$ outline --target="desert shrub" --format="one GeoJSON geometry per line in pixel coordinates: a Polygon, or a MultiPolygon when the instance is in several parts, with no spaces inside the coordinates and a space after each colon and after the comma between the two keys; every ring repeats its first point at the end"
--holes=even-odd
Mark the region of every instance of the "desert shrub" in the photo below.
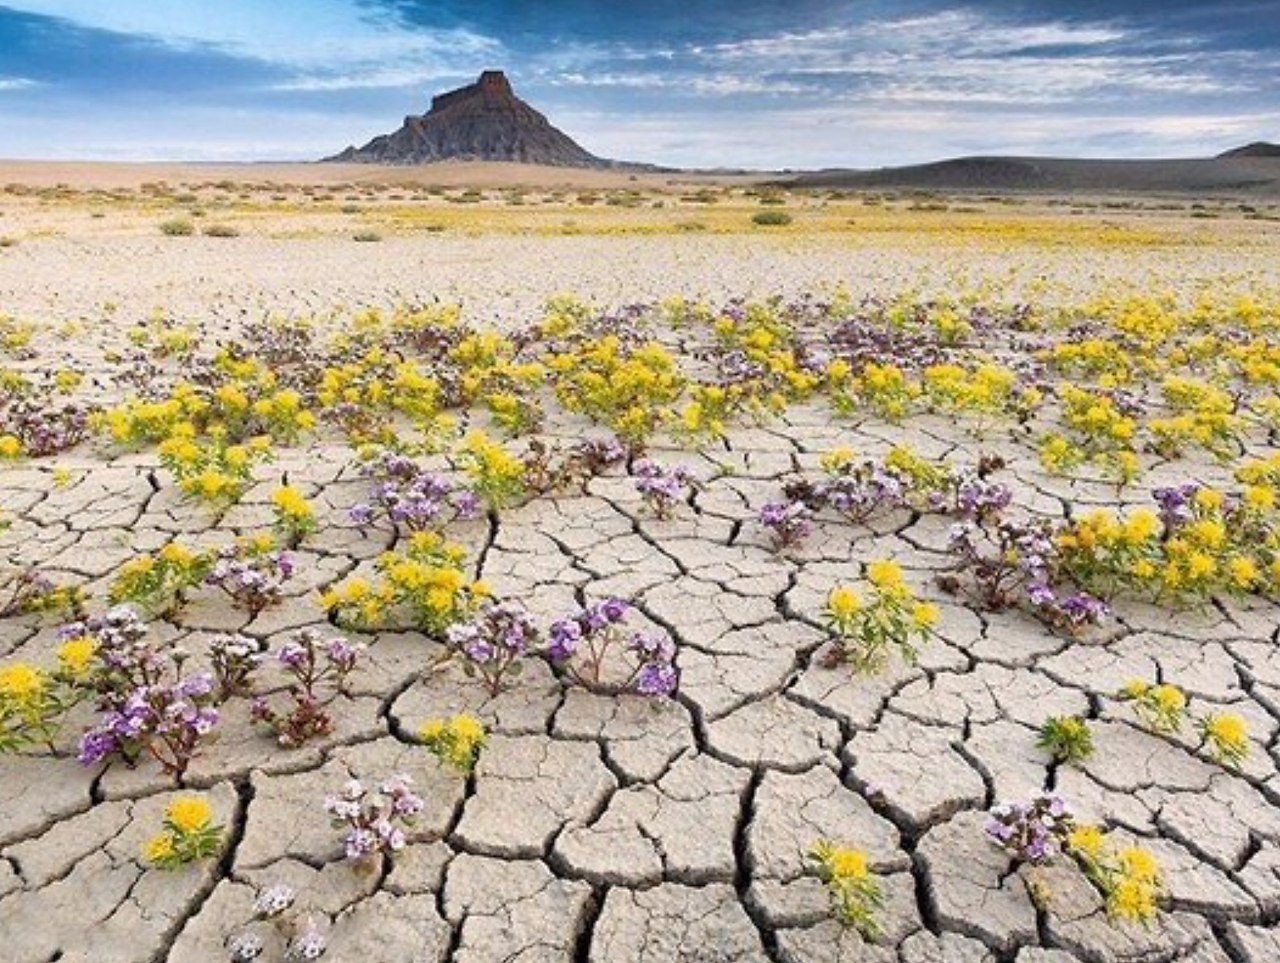
{"type": "Polygon", "coordinates": [[[752,218],[752,222],[757,225],[764,226],[783,226],[791,224],[793,220],[792,216],[784,211],[772,210],[757,212],[752,218]]]}
{"type": "Polygon", "coordinates": [[[382,239],[382,235],[375,231],[368,230],[357,232],[352,238],[358,242],[380,242],[382,239]]]}
{"type": "Polygon", "coordinates": [[[161,232],[166,236],[176,237],[181,236],[192,236],[195,232],[195,228],[190,220],[182,219],[172,219],[161,223],[160,228],[161,232]]]}
{"type": "Polygon", "coordinates": [[[236,228],[230,225],[224,224],[209,224],[202,231],[205,236],[217,238],[234,238],[240,236],[240,231],[236,228]]]}

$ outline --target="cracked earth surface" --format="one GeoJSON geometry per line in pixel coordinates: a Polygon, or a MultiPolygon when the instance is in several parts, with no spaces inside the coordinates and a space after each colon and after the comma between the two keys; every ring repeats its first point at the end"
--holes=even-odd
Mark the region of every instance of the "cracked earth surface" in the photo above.
{"type": "MultiPolygon", "coordinates": [[[[835,443],[878,457],[895,443],[971,465],[990,447],[942,417],[913,418],[905,425],[836,421],[828,410],[799,406],[765,428],[741,429],[703,452],[654,448],[653,457],[690,467],[703,484],[670,521],[651,517],[625,474],[604,474],[579,495],[540,498],[485,522],[451,525],[499,597],[519,600],[542,621],[581,601],[620,596],[679,644],[680,695],[667,703],[586,693],[537,662],[510,690],[492,698],[456,670],[426,672],[442,647],[417,632],[376,632],[331,734],[296,750],[282,749],[233,711],[185,776],[185,787],[205,791],[227,831],[218,858],[169,873],[148,868],[139,853],[177,790],[154,766],[86,773],[73,757],[0,757],[0,956],[9,963],[199,963],[227,958],[227,940],[249,923],[258,888],[287,882],[328,930],[327,960],[396,963],[688,961],[950,963],[1262,963],[1280,958],[1280,672],[1274,605],[1229,603],[1173,613],[1121,602],[1105,632],[1076,642],[1057,637],[1025,614],[975,612],[932,586],[945,561],[947,525],[910,513],[868,526],[826,522],[801,550],[779,556],[755,521],[761,506],[835,443]],[[1171,905],[1151,928],[1112,924],[1097,893],[1072,865],[1047,870],[1053,900],[1038,908],[1026,869],[1015,871],[982,832],[987,807],[1049,787],[1066,795],[1082,817],[1143,841],[1165,866],[1171,905]],[[914,667],[897,663],[871,678],[823,665],[822,609],[828,590],[877,557],[898,560],[914,588],[943,608],[937,634],[914,667]],[[411,774],[428,804],[407,848],[372,875],[351,872],[319,801],[351,776],[375,780],[393,770],[411,774]],[[1190,740],[1149,734],[1112,694],[1133,676],[1177,682],[1197,706],[1228,709],[1248,719],[1254,750],[1239,772],[1216,765],[1190,740]],[[861,847],[884,882],[883,935],[873,946],[832,919],[827,893],[803,855],[821,837],[861,847]],[[467,710],[487,723],[492,740],[467,780],[443,771],[411,735],[426,719],[467,710]],[[1045,716],[1077,713],[1091,719],[1097,752],[1078,768],[1052,765],[1035,744],[1045,716]]],[[[73,575],[99,595],[121,562],[180,537],[198,545],[219,545],[269,524],[268,496],[282,477],[304,486],[321,511],[321,531],[296,552],[299,572],[284,603],[251,620],[200,594],[177,620],[151,629],[198,654],[212,632],[236,630],[276,643],[303,626],[328,627],[315,593],[362,569],[393,542],[389,532],[360,533],[345,514],[368,490],[344,444],[320,442],[282,454],[236,507],[211,526],[207,512],[184,501],[150,455],[69,454],[56,461],[76,477],[62,488],[39,461],[0,472],[0,499],[15,521],[3,544],[11,562],[73,575]]],[[[1031,447],[1001,441],[1016,504],[1062,517],[1077,506],[1117,503],[1110,485],[1046,475],[1031,447]]],[[[24,617],[0,624],[0,657],[47,662],[56,642],[49,624],[24,617]]],[[[1154,468],[1141,485],[1155,487],[1161,474],[1222,482],[1227,470],[1207,462],[1154,468]]],[[[274,932],[263,929],[268,960],[284,953],[274,932]]],[[[582,427],[551,424],[570,441],[582,427]]]]}

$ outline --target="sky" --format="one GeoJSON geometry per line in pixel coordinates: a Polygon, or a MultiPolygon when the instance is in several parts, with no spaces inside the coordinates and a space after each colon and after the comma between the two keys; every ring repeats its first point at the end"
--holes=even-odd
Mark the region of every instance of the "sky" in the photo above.
{"type": "Polygon", "coordinates": [[[0,157],[123,160],[310,160],[397,128],[405,115],[426,112],[432,95],[471,82],[484,68],[504,69],[520,95],[589,150],[601,156],[675,166],[780,168],[875,167],[975,154],[1124,157],[1203,157],[1252,140],[1280,140],[1280,0],[1189,2],[1185,0],[982,0],[961,4],[930,0],[544,0],[0,0],[0,157]]]}

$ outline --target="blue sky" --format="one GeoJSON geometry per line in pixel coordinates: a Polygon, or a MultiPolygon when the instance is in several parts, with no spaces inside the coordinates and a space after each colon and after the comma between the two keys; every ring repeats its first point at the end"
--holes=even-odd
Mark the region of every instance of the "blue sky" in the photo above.
{"type": "Polygon", "coordinates": [[[644,0],[527,2],[503,0],[0,0],[0,156],[147,160],[170,159],[242,160],[311,159],[395,128],[405,114],[425,112],[432,94],[471,81],[483,68],[504,68],[522,96],[593,152],[609,157],[686,166],[870,167],[978,152],[1106,156],[1199,156],[1255,139],[1280,139],[1280,0],[1192,3],[1185,0],[991,0],[967,3],[863,0],[644,0]]]}

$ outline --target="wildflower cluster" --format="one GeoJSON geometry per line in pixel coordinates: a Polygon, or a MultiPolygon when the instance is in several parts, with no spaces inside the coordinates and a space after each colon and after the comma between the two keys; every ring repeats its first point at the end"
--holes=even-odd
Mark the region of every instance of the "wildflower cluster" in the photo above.
{"type": "Polygon", "coordinates": [[[953,525],[949,534],[948,550],[957,557],[952,573],[941,577],[938,582],[948,591],[965,593],[985,608],[998,611],[1024,603],[1049,624],[1074,632],[1103,621],[1110,614],[1105,602],[1085,592],[1062,593],[1056,586],[1059,570],[1054,525],[1046,520],[1037,520],[1019,524],[1001,519],[997,513],[985,510],[953,525]]]}
{"type": "Polygon", "coordinates": [[[1124,484],[1132,483],[1141,468],[1135,449],[1139,427],[1137,417],[1141,412],[1141,406],[1135,399],[1121,391],[1093,392],[1067,385],[1061,391],[1062,419],[1069,433],[1046,435],[1041,442],[1041,461],[1049,471],[1069,472],[1089,462],[1124,484]]]}
{"type": "Polygon", "coordinates": [[[990,839],[1010,854],[1015,865],[1044,866],[1064,855],[1071,855],[1102,894],[1111,918],[1123,921],[1149,923],[1155,918],[1164,892],[1161,869],[1155,858],[1147,851],[1138,847],[1117,847],[1099,827],[1078,824],[1066,800],[1052,793],[1038,793],[1029,802],[1001,803],[991,809],[986,831],[990,839]]]}
{"type": "Polygon", "coordinates": [[[162,869],[174,869],[191,862],[214,857],[220,851],[225,827],[215,824],[212,807],[204,798],[196,796],[183,796],[174,800],[167,808],[164,819],[164,830],[145,844],[144,854],[148,862],[162,869]]]}
{"type": "Polygon", "coordinates": [[[867,941],[873,941],[883,934],[883,928],[876,915],[883,905],[884,898],[879,878],[871,871],[868,856],[859,850],[838,846],[822,839],[809,850],[808,856],[828,888],[834,913],[841,923],[854,927],[867,941]]]}
{"type": "Polygon", "coordinates": [[[626,449],[614,439],[590,439],[575,443],[562,453],[558,448],[554,449],[537,439],[532,439],[523,458],[525,487],[531,492],[542,494],[561,491],[575,487],[584,492],[590,480],[625,462],[627,455],[626,449]]]}
{"type": "Polygon", "coordinates": [[[555,376],[555,391],[560,403],[570,412],[584,414],[610,430],[633,451],[642,449],[649,438],[666,423],[686,385],[675,358],[657,342],[649,342],[636,346],[628,345],[615,335],[608,335],[598,341],[550,355],[546,363],[555,376]]]}
{"type": "Polygon", "coordinates": [[[916,465],[912,454],[901,449],[897,459],[892,455],[881,464],[868,459],[859,463],[852,451],[837,449],[824,457],[823,465],[828,477],[816,483],[799,480],[786,485],[785,494],[790,502],[802,504],[813,513],[829,508],[853,523],[861,523],[878,514],[915,505],[936,510],[943,508],[946,491],[951,484],[950,472],[943,466],[916,465]],[[906,467],[925,470],[908,471],[906,467]]]}
{"type": "Polygon", "coordinates": [[[359,504],[351,509],[350,518],[361,528],[374,524],[380,509],[395,526],[412,532],[439,529],[455,518],[472,518],[479,514],[481,506],[479,498],[471,491],[455,491],[452,483],[443,475],[422,470],[413,459],[394,452],[384,452],[377,460],[365,466],[364,472],[378,479],[369,504],[359,504]]]}
{"type": "Polygon", "coordinates": [[[274,929],[286,944],[285,959],[303,961],[319,959],[327,950],[327,940],[324,932],[311,915],[299,912],[297,904],[298,894],[293,888],[285,884],[275,884],[259,890],[253,905],[255,923],[234,936],[228,943],[231,963],[249,963],[261,957],[267,945],[262,933],[274,929]]]}
{"type": "Polygon", "coordinates": [[[551,626],[547,654],[554,664],[563,667],[572,680],[594,691],[630,690],[647,697],[665,697],[673,695],[679,683],[679,674],[674,664],[676,649],[669,639],[641,633],[626,634],[622,628],[631,607],[618,598],[592,604],[569,616],[556,620],[551,626]],[[612,673],[607,672],[610,651],[617,652],[630,665],[626,668],[612,673]]]}
{"type": "MultiPolygon", "coordinates": [[[[465,437],[456,454],[456,459],[466,474],[474,495],[495,510],[513,505],[525,495],[524,463],[480,430],[474,430],[465,437]]],[[[475,514],[475,502],[467,502],[468,511],[475,514]]]]}
{"type": "Polygon", "coordinates": [[[73,617],[81,613],[86,600],[84,590],[74,586],[57,585],[50,577],[35,569],[27,569],[11,573],[0,584],[0,618],[23,615],[51,613],[73,617]]]}
{"type": "Polygon", "coordinates": [[[424,801],[412,791],[413,781],[407,774],[397,773],[382,782],[376,790],[367,788],[361,781],[354,779],[347,782],[340,792],[326,797],[323,808],[329,814],[334,828],[346,830],[343,842],[345,857],[356,869],[371,869],[379,854],[389,854],[403,849],[407,842],[406,829],[410,829],[424,808],[424,801]]]}
{"type": "Polygon", "coordinates": [[[836,641],[831,661],[848,663],[858,673],[879,672],[887,662],[891,651],[895,651],[909,664],[915,664],[918,657],[918,646],[929,638],[939,618],[938,608],[930,603],[919,601],[905,582],[901,568],[894,562],[879,561],[870,563],[867,576],[871,586],[870,598],[865,599],[849,586],[838,586],[829,594],[825,615],[828,628],[836,641]]]}
{"type": "Polygon", "coordinates": [[[97,644],[91,640],[67,639],[59,649],[58,666],[50,671],[21,662],[0,668],[0,754],[14,752],[40,746],[54,753],[57,749],[56,741],[68,711],[89,696],[89,685],[97,664],[97,644]]]}
{"type": "Polygon", "coordinates": [[[1000,365],[987,362],[971,368],[956,364],[934,364],[924,370],[920,389],[929,410],[976,416],[979,431],[989,419],[1012,417],[1024,423],[1041,403],[1044,398],[1038,388],[1022,386],[1015,371],[1000,365]]]}
{"type": "Polygon", "coordinates": [[[450,626],[446,634],[446,641],[454,657],[460,659],[464,672],[469,676],[480,678],[492,696],[501,691],[508,676],[518,677],[524,670],[523,660],[532,653],[538,637],[537,628],[524,610],[511,603],[489,602],[469,621],[450,626]]]}
{"type": "MultiPolygon", "coordinates": [[[[1142,722],[1156,733],[1172,734],[1180,732],[1192,718],[1185,693],[1177,687],[1168,683],[1153,685],[1141,680],[1133,680],[1116,695],[1119,700],[1131,703],[1142,722]]],[[[1201,738],[1201,745],[1219,762],[1236,768],[1247,759],[1250,749],[1247,722],[1236,714],[1211,711],[1194,720],[1194,726],[1201,738]]]]}
{"type": "Polygon", "coordinates": [[[1171,410],[1170,417],[1151,420],[1147,426],[1151,435],[1151,447],[1160,455],[1167,458],[1180,457],[1188,447],[1200,447],[1223,461],[1233,457],[1239,450],[1238,438],[1244,427],[1243,419],[1237,414],[1237,401],[1230,393],[1219,387],[1194,379],[1172,376],[1164,381],[1161,389],[1164,400],[1171,410]]]}
{"type": "Polygon", "coordinates": [[[665,466],[653,460],[645,459],[634,463],[631,471],[635,481],[635,486],[649,510],[659,519],[671,519],[677,505],[687,500],[691,491],[698,484],[693,474],[683,466],[665,466]]]}
{"type": "Polygon", "coordinates": [[[229,444],[223,434],[214,432],[197,441],[194,430],[173,433],[158,449],[162,464],[173,473],[184,494],[216,507],[221,507],[237,502],[251,483],[254,466],[271,457],[270,439],[262,435],[245,444],[229,444]]]}
{"type": "Polygon", "coordinates": [[[210,662],[216,684],[217,702],[222,703],[237,695],[249,695],[252,691],[252,678],[266,657],[266,644],[250,637],[237,634],[221,634],[210,638],[208,645],[210,662]]]}
{"type": "Polygon", "coordinates": [[[236,607],[245,610],[254,618],[267,608],[279,603],[283,597],[284,584],[292,578],[296,570],[292,556],[283,551],[276,551],[270,539],[242,541],[215,554],[211,569],[206,577],[207,584],[221,589],[236,607]]]}
{"type": "Polygon", "coordinates": [[[1012,493],[1008,486],[988,480],[988,475],[1002,464],[996,459],[984,459],[974,471],[957,475],[947,463],[926,460],[907,447],[894,448],[882,461],[866,460],[859,462],[855,453],[847,449],[832,450],[821,461],[826,477],[816,482],[805,479],[792,480],[784,488],[785,502],[768,503],[760,510],[760,523],[771,531],[774,547],[780,550],[795,545],[810,533],[812,519],[827,509],[858,525],[876,516],[902,510],[925,512],[956,512],[976,518],[997,514],[1011,503],[1012,493]]]}
{"type": "Polygon", "coordinates": [[[1096,826],[1079,826],[1068,835],[1068,848],[1089,878],[1103,894],[1109,915],[1120,921],[1150,924],[1157,917],[1164,894],[1163,874],[1158,862],[1149,851],[1136,846],[1120,847],[1096,826]]]}
{"type": "Polygon", "coordinates": [[[113,605],[127,604],[136,606],[152,616],[161,617],[172,616],[186,604],[188,593],[203,583],[210,573],[213,563],[210,553],[194,551],[176,542],[172,542],[153,555],[140,556],[128,562],[119,569],[109,590],[108,599],[113,605]]]}
{"type": "Polygon", "coordinates": [[[72,449],[88,437],[97,412],[95,408],[79,403],[55,405],[46,398],[27,396],[17,398],[0,396],[0,458],[46,457],[72,449]]]}
{"type": "Polygon", "coordinates": [[[419,735],[423,743],[436,757],[439,762],[463,775],[469,775],[473,770],[482,749],[487,745],[488,737],[484,725],[473,716],[462,714],[450,718],[429,720],[422,728],[419,735]]]}
{"type": "Polygon", "coordinates": [[[297,747],[314,738],[329,734],[333,728],[333,720],[325,707],[346,690],[346,679],[354,669],[365,646],[351,643],[344,637],[322,638],[316,629],[301,629],[276,652],[276,662],[292,680],[286,692],[291,704],[287,712],[278,712],[266,696],[257,697],[252,704],[252,716],[255,721],[268,727],[276,736],[280,745],[289,748],[297,747]]]}
{"type": "Polygon", "coordinates": [[[322,606],[342,626],[357,630],[372,630],[387,625],[398,611],[407,613],[417,627],[434,636],[443,636],[449,627],[470,617],[489,596],[489,589],[481,582],[471,580],[462,569],[467,554],[461,547],[447,543],[435,532],[419,532],[412,536],[403,551],[384,554],[376,563],[382,579],[377,584],[360,577],[350,579],[322,596],[322,606]]]}
{"type": "Polygon", "coordinates": [[[131,764],[136,762],[145,749],[169,772],[180,778],[196,754],[199,743],[219,721],[218,711],[214,708],[214,683],[211,675],[201,674],[184,680],[140,686],[121,699],[114,699],[98,724],[86,732],[80,743],[80,761],[88,767],[117,754],[131,764]]]}
{"type": "Polygon", "coordinates": [[[1046,865],[1065,851],[1075,822],[1071,808],[1064,799],[1054,793],[1038,793],[1029,802],[1000,803],[991,809],[986,829],[987,835],[1013,857],[1015,864],[1046,865]]]}
{"type": "Polygon", "coordinates": [[[309,535],[317,531],[318,524],[314,507],[297,487],[285,486],[278,489],[273,493],[272,502],[275,515],[275,528],[285,545],[295,548],[309,535]]]}
{"type": "Polygon", "coordinates": [[[1138,509],[1121,518],[1108,511],[1095,511],[1066,528],[1056,537],[1064,571],[1079,583],[1107,596],[1125,592],[1159,598],[1199,601],[1218,593],[1241,594],[1272,592],[1280,583],[1280,524],[1272,508],[1274,497],[1269,489],[1254,485],[1240,498],[1194,483],[1153,491],[1158,510],[1138,509]]]}
{"type": "Polygon", "coordinates": [[[515,342],[493,332],[471,334],[461,340],[448,355],[448,360],[455,370],[450,372],[449,381],[456,386],[459,402],[466,405],[482,398],[494,422],[511,436],[519,436],[537,430],[543,422],[543,412],[536,395],[547,374],[545,367],[537,362],[520,362],[517,358],[519,347],[515,342]]]}
{"type": "Polygon", "coordinates": [[[98,723],[83,734],[79,747],[80,762],[89,767],[117,755],[133,766],[145,751],[158,761],[167,772],[180,778],[219,719],[214,678],[209,672],[183,677],[186,653],[177,649],[156,650],[144,642],[148,630],[144,622],[128,606],[116,606],[106,614],[66,626],[59,633],[65,647],[73,642],[82,647],[96,645],[95,657],[100,664],[91,678],[101,715],[98,723]]]}

